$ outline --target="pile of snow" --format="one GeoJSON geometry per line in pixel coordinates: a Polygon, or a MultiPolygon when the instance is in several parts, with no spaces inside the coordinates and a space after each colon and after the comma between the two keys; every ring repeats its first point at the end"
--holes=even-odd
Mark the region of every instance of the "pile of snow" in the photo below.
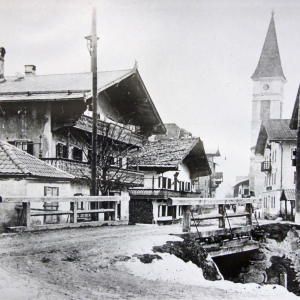
{"type": "Polygon", "coordinates": [[[156,253],[163,258],[161,259],[155,259],[149,264],[144,264],[137,258],[132,256],[135,254],[154,254],[152,250],[152,246],[160,246],[164,244],[168,241],[179,241],[183,239],[175,236],[166,235],[162,236],[155,236],[137,241],[130,248],[130,254],[128,251],[127,255],[132,257],[132,259],[126,262],[121,262],[129,271],[133,275],[156,281],[164,281],[189,285],[193,285],[207,287],[212,287],[228,291],[230,293],[236,293],[238,292],[250,295],[255,295],[256,299],[277,299],[281,298],[286,299],[300,299],[295,295],[287,291],[284,287],[277,285],[267,285],[261,286],[257,284],[253,283],[246,284],[236,283],[224,280],[214,282],[205,280],[201,269],[191,262],[186,263],[182,260],[173,255],[166,253],[156,253]]]}

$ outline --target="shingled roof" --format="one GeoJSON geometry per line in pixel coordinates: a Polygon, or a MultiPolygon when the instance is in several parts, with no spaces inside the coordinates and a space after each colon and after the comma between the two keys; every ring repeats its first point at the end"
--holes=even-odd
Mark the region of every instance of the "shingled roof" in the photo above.
{"type": "Polygon", "coordinates": [[[37,158],[6,142],[0,140],[0,176],[21,176],[28,177],[26,176],[36,177],[40,177],[52,179],[64,179],[69,180],[75,177],[56,168],[51,166],[37,158]]]}
{"type": "Polygon", "coordinates": [[[256,146],[255,151],[257,153],[263,154],[265,146],[265,145],[268,139],[269,142],[290,141],[296,141],[297,139],[297,131],[295,130],[291,130],[289,127],[290,120],[288,119],[269,119],[271,120],[264,121],[261,126],[256,146]]]}
{"type": "Polygon", "coordinates": [[[282,68],[277,39],[275,27],[274,17],[272,12],[272,16],[266,37],[261,54],[257,67],[254,73],[251,78],[255,80],[266,77],[281,77],[286,81],[282,68]]]}
{"type": "MultiPolygon", "coordinates": [[[[140,127],[141,134],[164,134],[166,130],[162,121],[135,65],[133,69],[114,71],[98,72],[97,81],[98,94],[105,91],[105,95],[99,101],[102,111],[106,116],[115,121],[124,124],[130,124],[140,127]]],[[[92,72],[87,73],[40,75],[26,76],[22,78],[18,77],[6,77],[4,82],[0,82],[0,102],[9,103],[15,102],[19,103],[39,101],[87,101],[87,105],[91,103],[92,93],[92,72]]]]}
{"type": "Polygon", "coordinates": [[[198,138],[184,138],[180,139],[173,139],[147,142],[141,150],[139,157],[139,166],[140,170],[156,169],[158,173],[172,170],[178,170],[179,164],[184,162],[190,170],[192,177],[210,175],[211,171],[207,159],[202,141],[198,138]]]}

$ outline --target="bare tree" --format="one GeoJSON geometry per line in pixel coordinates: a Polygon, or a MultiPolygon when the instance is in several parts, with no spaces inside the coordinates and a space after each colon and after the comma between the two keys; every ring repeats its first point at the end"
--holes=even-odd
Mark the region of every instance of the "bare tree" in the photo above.
{"type": "MultiPolygon", "coordinates": [[[[98,190],[101,195],[108,195],[109,191],[116,190],[121,191],[133,186],[142,186],[143,182],[143,175],[135,170],[138,163],[138,157],[139,149],[142,145],[142,137],[124,126],[122,127],[114,123],[108,123],[98,120],[98,138],[97,161],[97,186],[98,190]]],[[[84,168],[79,165],[75,166],[78,180],[86,183],[91,186],[90,172],[87,172],[88,166],[91,162],[91,156],[92,144],[90,128],[88,123],[91,121],[87,116],[81,119],[81,125],[69,128],[68,133],[62,135],[68,148],[67,152],[74,151],[74,145],[82,154],[82,160],[86,161],[86,167],[84,168]]]]}

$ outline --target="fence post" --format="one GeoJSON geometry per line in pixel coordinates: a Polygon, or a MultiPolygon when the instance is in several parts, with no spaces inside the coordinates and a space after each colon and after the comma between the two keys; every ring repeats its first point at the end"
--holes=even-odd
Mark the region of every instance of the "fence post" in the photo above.
{"type": "Polygon", "coordinates": [[[115,201],[113,206],[115,211],[114,212],[112,216],[112,220],[115,221],[116,221],[118,217],[117,212],[118,214],[117,206],[117,202],[115,201]]]}
{"type": "Polygon", "coordinates": [[[73,211],[73,223],[77,223],[77,202],[73,201],[75,202],[71,202],[71,207],[73,211]]]}
{"type": "Polygon", "coordinates": [[[190,210],[190,206],[184,205],[183,208],[183,232],[190,232],[191,228],[190,223],[191,225],[190,210]]]}
{"type": "Polygon", "coordinates": [[[22,203],[23,205],[23,213],[25,221],[25,225],[29,231],[30,228],[31,218],[31,215],[30,202],[24,202],[22,203]]]}
{"type": "Polygon", "coordinates": [[[246,216],[246,225],[252,225],[252,204],[250,203],[246,203],[246,212],[247,212],[250,214],[246,216]]]}
{"type": "Polygon", "coordinates": [[[219,218],[219,228],[225,228],[225,215],[226,211],[225,210],[225,205],[223,204],[221,204],[217,207],[219,207],[219,214],[223,215],[221,216],[223,217],[219,218]]]}

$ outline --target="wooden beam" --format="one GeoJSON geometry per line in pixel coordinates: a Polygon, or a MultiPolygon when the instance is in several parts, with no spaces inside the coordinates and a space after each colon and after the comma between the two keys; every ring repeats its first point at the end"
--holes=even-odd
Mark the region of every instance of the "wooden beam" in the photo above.
{"type": "Polygon", "coordinates": [[[33,197],[22,196],[18,197],[8,197],[2,196],[2,201],[3,203],[7,203],[34,202],[76,202],[74,203],[81,202],[106,202],[125,201],[129,201],[131,197],[127,196],[77,196],[67,197],[57,196],[53,196],[33,197]]]}
{"type": "Polygon", "coordinates": [[[260,203],[260,199],[258,198],[187,198],[181,197],[183,198],[177,197],[179,198],[175,197],[173,198],[169,198],[168,201],[168,205],[217,205],[224,204],[222,205],[231,204],[245,204],[249,203],[253,204],[256,203],[260,203]]]}

